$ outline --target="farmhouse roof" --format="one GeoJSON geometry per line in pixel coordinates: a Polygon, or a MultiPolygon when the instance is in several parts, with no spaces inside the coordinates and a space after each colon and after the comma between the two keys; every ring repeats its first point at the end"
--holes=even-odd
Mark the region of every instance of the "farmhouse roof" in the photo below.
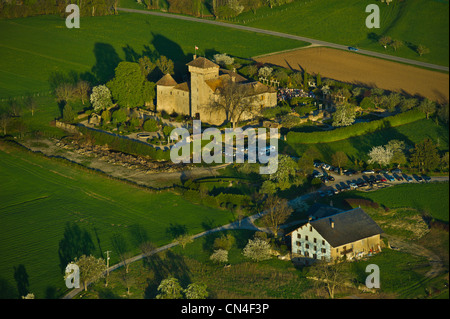
{"type": "Polygon", "coordinates": [[[312,218],[313,219],[318,219],[330,216],[342,212],[342,210],[335,207],[319,203],[315,203],[309,208],[307,212],[307,216],[312,218]]]}
{"type": "Polygon", "coordinates": [[[165,74],[160,80],[156,82],[156,85],[165,86],[176,86],[177,84],[177,83],[170,74],[165,74]]]}
{"type": "Polygon", "coordinates": [[[199,57],[186,64],[187,66],[191,66],[199,68],[205,68],[203,69],[210,68],[219,68],[219,65],[218,65],[207,59],[203,57],[199,57]]]}
{"type": "Polygon", "coordinates": [[[379,226],[360,208],[357,208],[326,217],[311,221],[310,224],[329,242],[332,247],[337,247],[379,234],[383,232],[379,226]]]}

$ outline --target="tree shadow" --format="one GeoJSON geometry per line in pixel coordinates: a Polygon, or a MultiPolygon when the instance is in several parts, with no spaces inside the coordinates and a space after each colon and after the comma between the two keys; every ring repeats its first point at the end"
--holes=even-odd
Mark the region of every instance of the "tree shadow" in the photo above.
{"type": "Polygon", "coordinates": [[[188,234],[187,233],[187,227],[188,226],[177,223],[170,223],[169,227],[166,228],[166,234],[172,238],[173,239],[174,239],[182,235],[188,234]]]}
{"type": "Polygon", "coordinates": [[[178,279],[182,287],[186,287],[191,281],[191,274],[183,256],[174,253],[169,251],[151,255],[147,259],[145,266],[153,274],[153,278],[147,280],[147,286],[144,293],[144,299],[154,299],[158,294],[157,289],[161,282],[161,281],[170,277],[174,277],[178,279]]]}
{"type": "Polygon", "coordinates": [[[15,279],[19,296],[26,296],[29,292],[29,277],[26,270],[25,266],[23,264],[19,264],[16,268],[16,266],[13,267],[14,271],[14,279],[15,279]]]}
{"type": "Polygon", "coordinates": [[[117,53],[112,45],[104,43],[99,43],[95,43],[93,51],[96,59],[96,64],[92,68],[92,72],[95,76],[98,83],[105,84],[114,77],[115,73],[115,69],[121,61],[121,60],[117,53]]]}
{"type": "Polygon", "coordinates": [[[77,225],[73,223],[67,222],[65,228],[63,237],[64,238],[60,240],[59,245],[58,253],[60,261],[60,266],[61,272],[64,272],[66,267],[68,263],[72,262],[75,258],[80,257],[83,255],[90,255],[95,248],[90,233],[86,230],[82,229],[77,225]]]}
{"type": "Polygon", "coordinates": [[[149,241],[149,239],[147,231],[139,224],[134,224],[129,226],[129,234],[130,234],[133,245],[133,246],[138,247],[142,244],[149,241]]]}

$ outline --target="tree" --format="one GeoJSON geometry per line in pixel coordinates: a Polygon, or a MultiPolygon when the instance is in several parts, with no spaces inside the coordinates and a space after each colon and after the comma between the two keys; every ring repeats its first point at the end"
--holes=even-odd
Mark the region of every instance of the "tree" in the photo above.
{"type": "Polygon", "coordinates": [[[156,62],[156,65],[164,75],[167,74],[174,74],[174,65],[173,61],[169,59],[165,56],[161,56],[156,62]]]}
{"type": "Polygon", "coordinates": [[[336,110],[333,115],[333,121],[332,125],[336,127],[344,126],[348,126],[352,124],[354,122],[356,115],[355,107],[352,105],[348,103],[344,102],[336,106],[336,110]]]}
{"type": "Polygon", "coordinates": [[[303,79],[302,73],[300,72],[295,72],[290,76],[293,86],[298,88],[302,85],[303,79]]]}
{"type": "Polygon", "coordinates": [[[416,50],[420,57],[421,56],[424,54],[427,54],[431,51],[428,48],[423,45],[422,46],[421,44],[417,46],[416,50]]]}
{"type": "Polygon", "coordinates": [[[66,104],[63,110],[63,121],[70,123],[71,122],[75,119],[76,113],[73,109],[71,105],[70,104],[66,104]]]}
{"type": "Polygon", "coordinates": [[[252,90],[251,86],[243,85],[229,79],[225,79],[222,83],[222,85],[217,88],[218,92],[217,98],[210,103],[208,107],[211,111],[224,111],[226,116],[226,121],[232,123],[234,129],[244,113],[250,113],[254,111],[255,107],[253,98],[249,98],[252,94],[252,90]]]}
{"type": "Polygon", "coordinates": [[[216,263],[227,263],[228,261],[228,251],[224,249],[218,249],[214,251],[214,253],[210,256],[210,260],[216,263]]]}
{"type": "Polygon", "coordinates": [[[111,92],[107,86],[105,85],[101,85],[93,87],[92,92],[90,96],[90,101],[93,107],[96,112],[107,108],[112,105],[111,92]]]}
{"type": "Polygon", "coordinates": [[[143,127],[144,131],[151,132],[155,132],[159,130],[159,126],[157,121],[155,119],[151,118],[150,118],[144,122],[143,127]]]}
{"type": "Polygon", "coordinates": [[[88,95],[90,88],[89,82],[81,80],[83,81],[79,81],[76,85],[75,90],[76,95],[81,99],[83,106],[85,102],[88,98],[88,95]]]}
{"type": "Polygon", "coordinates": [[[55,89],[55,94],[57,102],[59,103],[63,102],[67,103],[68,101],[73,100],[75,95],[75,91],[74,86],[68,83],[64,83],[60,85],[55,89]]]}
{"type": "Polygon", "coordinates": [[[246,246],[244,247],[243,252],[244,256],[253,260],[257,262],[264,260],[270,259],[272,254],[271,252],[271,248],[269,242],[260,238],[254,238],[253,240],[251,239],[250,238],[246,246]]]}
{"type": "Polygon", "coordinates": [[[274,195],[270,195],[266,200],[264,210],[266,214],[262,217],[262,221],[265,226],[271,229],[275,237],[278,237],[278,233],[280,229],[280,225],[284,223],[289,217],[293,211],[293,210],[289,205],[287,200],[274,195]]]}
{"type": "Polygon", "coordinates": [[[276,186],[283,190],[287,189],[292,186],[293,179],[296,174],[297,163],[288,155],[278,154],[278,170],[274,173],[269,175],[269,180],[270,180],[276,183],[276,186]]]}
{"type": "Polygon", "coordinates": [[[223,233],[222,235],[214,240],[214,242],[213,246],[215,250],[220,250],[220,249],[228,251],[231,249],[235,242],[235,238],[230,234],[224,235],[223,233]]]}
{"type": "Polygon", "coordinates": [[[378,40],[380,41],[378,41],[380,45],[382,45],[386,50],[387,48],[387,47],[392,41],[391,37],[387,36],[383,36],[378,40]]]}
{"type": "Polygon", "coordinates": [[[91,255],[87,256],[83,254],[79,259],[75,259],[75,264],[79,267],[80,271],[80,280],[83,282],[84,290],[87,291],[88,284],[95,282],[99,279],[103,277],[106,270],[106,265],[104,259],[98,257],[98,259],[91,255]]]}
{"type": "Polygon", "coordinates": [[[261,67],[258,72],[259,76],[269,78],[272,73],[273,69],[269,67],[263,66],[265,67],[261,67]]]}
{"type": "Polygon", "coordinates": [[[109,123],[111,120],[111,114],[109,110],[104,110],[101,114],[101,116],[104,124],[105,123],[109,123]]]}
{"type": "Polygon", "coordinates": [[[349,273],[345,266],[346,262],[335,260],[330,264],[325,261],[319,261],[313,264],[310,269],[308,278],[315,280],[315,286],[319,288],[325,288],[330,298],[334,300],[335,293],[337,288],[344,286],[350,279],[349,273]]]}
{"type": "Polygon", "coordinates": [[[432,171],[437,168],[440,162],[440,157],[437,148],[429,138],[427,138],[420,143],[416,144],[412,152],[410,159],[412,166],[418,168],[421,172],[428,171],[432,171]]]}
{"type": "Polygon", "coordinates": [[[261,186],[260,190],[259,190],[261,194],[265,194],[270,195],[275,194],[277,190],[277,187],[275,183],[269,180],[265,180],[261,186]]]}
{"type": "Polygon", "coordinates": [[[160,284],[157,289],[160,293],[156,296],[156,299],[181,299],[182,297],[182,292],[183,290],[178,280],[179,279],[177,279],[173,277],[169,277],[169,278],[162,280],[160,284]]]}
{"type": "Polygon", "coordinates": [[[449,169],[449,152],[446,152],[446,153],[442,155],[440,162],[440,167],[439,167],[441,171],[448,171],[449,169]]]}
{"type": "Polygon", "coordinates": [[[115,70],[115,77],[105,85],[111,90],[112,98],[121,106],[133,108],[139,106],[143,106],[149,99],[153,99],[154,95],[154,85],[147,81],[141,70],[139,63],[121,61],[115,70]]]}
{"type": "Polygon", "coordinates": [[[399,40],[395,39],[389,44],[395,49],[393,50],[398,51],[396,50],[403,46],[403,42],[399,40]]]}
{"type": "Polygon", "coordinates": [[[400,110],[403,112],[412,109],[416,107],[418,103],[418,100],[415,98],[403,98],[400,104],[400,110]]]}
{"type": "Polygon", "coordinates": [[[140,67],[142,75],[148,80],[148,77],[150,73],[154,70],[156,66],[155,64],[151,62],[150,58],[148,56],[144,56],[140,58],[139,57],[138,63],[140,67]]]}
{"type": "Polygon", "coordinates": [[[394,163],[399,165],[404,164],[405,164],[407,160],[404,152],[406,147],[405,142],[398,140],[391,140],[385,147],[393,152],[392,153],[392,157],[390,163],[394,163]]]}
{"type": "Polygon", "coordinates": [[[234,58],[233,58],[229,56],[225,53],[221,54],[215,54],[213,57],[215,62],[220,65],[225,67],[234,63],[234,58]]]}
{"type": "Polygon", "coordinates": [[[8,112],[4,111],[3,110],[0,114],[0,125],[3,130],[3,134],[6,135],[7,133],[7,129],[11,120],[10,115],[8,112]]]}
{"type": "Polygon", "coordinates": [[[426,98],[419,104],[419,110],[426,114],[426,117],[428,120],[429,116],[429,115],[433,114],[436,110],[436,103],[426,98]]]}
{"type": "Polygon", "coordinates": [[[34,112],[37,110],[38,106],[35,98],[30,95],[28,95],[25,99],[25,104],[27,108],[31,111],[32,115],[33,116],[34,116],[34,112]]]}
{"type": "Polygon", "coordinates": [[[115,110],[112,114],[113,123],[116,124],[124,123],[126,122],[128,118],[126,110],[122,108],[118,108],[120,109],[115,110]]]}
{"type": "Polygon", "coordinates": [[[345,165],[346,165],[348,161],[348,157],[345,153],[341,151],[338,151],[332,155],[332,164],[333,166],[337,166],[341,172],[340,168],[345,165]]]}
{"type": "Polygon", "coordinates": [[[184,249],[186,245],[193,242],[193,239],[191,235],[187,234],[182,234],[175,238],[175,240],[176,242],[181,245],[183,249],[184,249]]]}
{"type": "Polygon", "coordinates": [[[207,286],[206,284],[198,283],[192,283],[188,285],[188,286],[184,291],[185,297],[188,299],[205,299],[208,297],[207,286]]]}
{"type": "Polygon", "coordinates": [[[382,166],[386,166],[386,165],[390,164],[391,161],[393,157],[393,152],[391,149],[384,146],[374,146],[376,147],[372,147],[372,148],[368,155],[369,157],[368,164],[372,164],[376,163],[382,166]]]}

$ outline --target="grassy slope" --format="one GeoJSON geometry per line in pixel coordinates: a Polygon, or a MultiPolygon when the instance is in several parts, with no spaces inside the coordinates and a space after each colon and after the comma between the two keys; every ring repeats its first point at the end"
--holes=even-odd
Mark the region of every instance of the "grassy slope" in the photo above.
{"type": "Polygon", "coordinates": [[[436,219],[447,222],[449,221],[449,203],[448,199],[449,187],[449,183],[429,183],[425,184],[404,184],[376,191],[377,192],[362,193],[358,192],[358,196],[364,197],[391,208],[406,207],[412,207],[421,211],[427,211],[436,219]]]}
{"type": "MultiPolygon", "coordinates": [[[[172,241],[166,230],[172,225],[184,225],[190,233],[197,233],[204,230],[203,223],[211,222],[217,225],[229,222],[231,216],[229,212],[194,205],[180,197],[169,192],[153,193],[70,166],[22,151],[8,148],[0,151],[0,174],[2,178],[0,197],[0,253],[2,260],[0,267],[0,278],[8,281],[11,285],[15,285],[13,277],[13,266],[24,265],[29,276],[30,290],[39,298],[44,298],[44,291],[47,287],[66,288],[59,269],[58,244],[62,237],[66,222],[76,222],[80,227],[89,230],[97,251],[113,250],[109,238],[116,232],[123,234],[134,253],[138,253],[137,245],[133,240],[133,229],[138,225],[142,227],[150,240],[159,245],[172,241]],[[98,247],[96,236],[98,236],[100,248],[98,247]]],[[[118,261],[118,254],[112,253],[111,265],[118,261]]]]}
{"type": "MultiPolygon", "coordinates": [[[[373,146],[384,145],[393,139],[404,140],[409,146],[414,146],[414,144],[422,141],[426,138],[430,138],[435,143],[439,143],[439,148],[442,152],[448,150],[449,145],[448,136],[448,130],[440,126],[435,124],[433,120],[424,119],[412,123],[403,125],[396,127],[385,129],[372,133],[335,142],[313,144],[319,150],[322,155],[324,160],[330,161],[332,154],[338,151],[344,151],[349,157],[351,161],[357,160],[368,160],[367,154],[373,146]]],[[[303,144],[292,144],[288,143],[292,153],[300,155],[311,145],[303,144]]]]}
{"type": "Polygon", "coordinates": [[[91,17],[81,18],[80,29],[66,29],[64,20],[55,16],[44,16],[0,21],[0,97],[16,96],[29,92],[49,91],[48,79],[50,74],[55,71],[63,72],[74,71],[78,73],[91,72],[94,66],[101,73],[114,69],[114,61],[127,59],[135,54],[141,55],[144,51],[165,55],[175,61],[177,70],[186,71],[185,63],[191,60],[195,44],[199,47],[198,54],[210,57],[218,51],[246,58],[260,54],[298,47],[305,44],[298,41],[282,39],[214,26],[207,26],[203,24],[138,14],[121,13],[117,16],[91,17]]]}
{"type": "Polygon", "coordinates": [[[272,9],[266,7],[258,10],[256,14],[249,12],[240,15],[236,21],[246,25],[314,38],[331,42],[355,46],[362,48],[426,62],[444,65],[448,66],[449,46],[448,38],[449,34],[449,6],[448,1],[415,0],[409,1],[393,1],[388,7],[385,3],[376,2],[380,9],[380,29],[368,29],[365,25],[366,17],[370,14],[365,12],[366,6],[375,2],[368,0],[361,1],[347,0],[330,0],[324,5],[323,1],[312,0],[307,2],[299,1],[272,9]],[[398,39],[409,45],[404,46],[396,52],[392,49],[385,50],[377,42],[376,37],[382,35],[389,35],[394,39],[398,39]],[[414,51],[414,47],[420,44],[424,45],[430,49],[430,53],[421,57],[414,51]]]}

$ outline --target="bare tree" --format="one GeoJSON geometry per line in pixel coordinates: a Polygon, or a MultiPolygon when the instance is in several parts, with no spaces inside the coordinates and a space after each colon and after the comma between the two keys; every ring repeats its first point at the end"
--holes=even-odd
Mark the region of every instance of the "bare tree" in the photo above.
{"type": "Polygon", "coordinates": [[[33,117],[34,115],[34,113],[38,107],[36,100],[30,95],[28,95],[25,100],[25,104],[27,108],[31,111],[32,115],[33,117]]]}
{"type": "Polygon", "coordinates": [[[3,130],[3,134],[6,135],[7,133],[7,129],[9,125],[11,118],[10,119],[10,114],[7,112],[2,112],[0,115],[0,125],[3,130]]]}
{"type": "Polygon", "coordinates": [[[336,166],[338,167],[340,172],[341,172],[341,167],[345,165],[348,161],[348,157],[347,156],[344,152],[340,151],[338,151],[332,155],[332,165],[336,166]]]}
{"type": "Polygon", "coordinates": [[[249,113],[253,112],[255,108],[254,101],[252,97],[253,90],[251,85],[245,85],[237,83],[231,79],[224,79],[222,85],[217,88],[218,92],[216,99],[212,100],[208,107],[212,111],[225,111],[227,122],[232,122],[234,128],[236,128],[236,124],[240,121],[244,113],[249,113]]]}
{"type": "Polygon", "coordinates": [[[81,99],[83,106],[86,99],[87,101],[90,88],[90,86],[88,82],[84,81],[79,81],[76,86],[75,89],[76,95],[81,99]]]}
{"type": "Polygon", "coordinates": [[[280,225],[284,223],[289,217],[294,210],[289,206],[287,199],[282,198],[273,195],[269,195],[265,202],[265,211],[267,212],[262,219],[263,224],[267,227],[269,227],[273,232],[276,238],[280,229],[280,225]]]}
{"type": "Polygon", "coordinates": [[[346,262],[336,260],[331,263],[324,261],[320,261],[316,262],[313,266],[311,266],[309,279],[315,280],[315,286],[318,288],[325,288],[330,298],[333,299],[337,288],[344,286],[348,283],[351,278],[348,271],[345,268],[346,262]]]}

